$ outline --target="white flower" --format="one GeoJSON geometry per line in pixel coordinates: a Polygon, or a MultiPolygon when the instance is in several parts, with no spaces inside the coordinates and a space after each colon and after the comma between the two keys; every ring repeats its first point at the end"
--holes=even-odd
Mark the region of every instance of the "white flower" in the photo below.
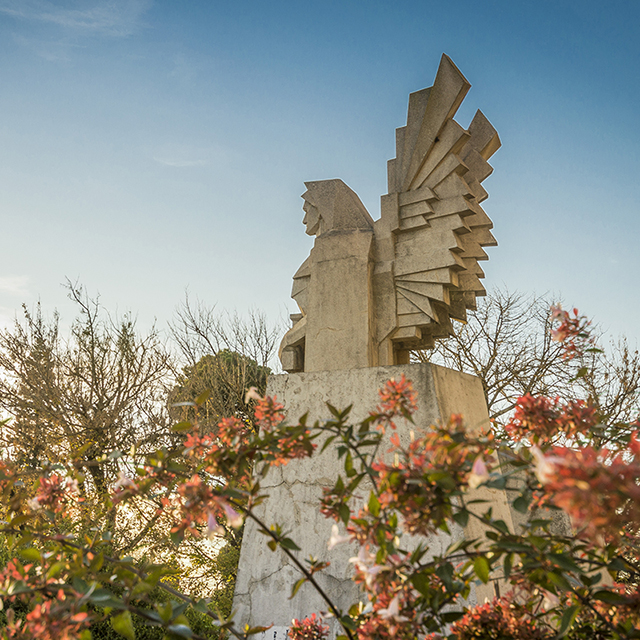
{"type": "Polygon", "coordinates": [[[67,477],[66,480],[66,489],[67,491],[72,493],[77,494],[79,493],[79,487],[78,482],[75,478],[71,478],[67,477]]]}
{"type": "Polygon", "coordinates": [[[489,472],[482,456],[480,454],[474,462],[472,469],[467,481],[470,489],[475,489],[481,484],[489,478],[489,472]]]}
{"type": "Polygon", "coordinates": [[[338,545],[347,542],[351,541],[351,536],[347,535],[343,536],[339,534],[339,529],[337,524],[333,524],[331,532],[331,536],[328,542],[328,550],[331,550],[338,545]]]}
{"type": "Polygon", "coordinates": [[[390,619],[394,619],[398,621],[406,621],[407,618],[399,615],[399,599],[397,594],[390,602],[387,608],[378,610],[378,616],[386,620],[390,619]]]}
{"type": "Polygon", "coordinates": [[[349,562],[354,564],[359,571],[363,573],[367,587],[371,587],[372,582],[378,573],[389,568],[388,566],[375,564],[375,555],[367,552],[366,548],[362,546],[357,557],[350,558],[349,562]]]}
{"type": "MultiPolygon", "coordinates": [[[[124,490],[129,489],[137,492],[138,488],[134,481],[126,476],[123,471],[118,471],[118,478],[114,485],[114,490],[117,491],[121,489],[124,490]]],[[[77,490],[77,482],[76,484],[76,492],[77,490]]]]}
{"type": "Polygon", "coordinates": [[[34,497],[27,501],[27,505],[32,511],[36,511],[40,509],[41,508],[38,497],[34,497]]]}
{"type": "Polygon", "coordinates": [[[541,450],[536,446],[532,446],[531,451],[536,463],[536,468],[535,472],[538,479],[542,485],[549,483],[555,476],[556,465],[562,463],[562,459],[554,456],[545,456],[541,450]]]}
{"type": "Polygon", "coordinates": [[[264,399],[259,394],[257,390],[257,388],[252,386],[248,390],[245,395],[245,404],[248,404],[249,400],[253,399],[254,400],[258,401],[264,399]]]}

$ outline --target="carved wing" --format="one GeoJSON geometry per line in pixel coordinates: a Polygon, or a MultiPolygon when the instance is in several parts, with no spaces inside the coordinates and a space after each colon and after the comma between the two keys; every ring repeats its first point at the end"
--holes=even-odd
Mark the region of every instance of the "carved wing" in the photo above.
{"type": "Polygon", "coordinates": [[[452,334],[451,318],[465,322],[467,309],[475,309],[477,296],[486,293],[479,279],[485,275],[477,262],[489,258],[482,248],[498,244],[490,231],[493,224],[480,205],[488,195],[480,183],[493,172],[487,161],[501,145],[496,131],[481,112],[477,112],[467,131],[452,118],[471,86],[450,59],[444,54],[433,87],[410,94],[407,125],[396,130],[396,158],[388,162],[389,195],[383,197],[382,216],[394,235],[394,282],[396,298],[396,329],[390,337],[394,343],[406,343],[404,348],[419,348],[433,345],[433,339],[452,334]]]}

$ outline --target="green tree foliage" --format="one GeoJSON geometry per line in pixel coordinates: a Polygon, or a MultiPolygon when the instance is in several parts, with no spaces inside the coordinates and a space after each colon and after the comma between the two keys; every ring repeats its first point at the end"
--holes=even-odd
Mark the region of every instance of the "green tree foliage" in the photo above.
{"type": "Polygon", "coordinates": [[[192,419],[194,415],[193,403],[205,393],[209,396],[198,406],[198,420],[202,429],[212,430],[223,417],[238,417],[250,424],[252,419],[250,403],[246,398],[247,390],[253,387],[261,394],[265,393],[268,374],[272,371],[269,367],[259,364],[253,359],[228,349],[223,349],[216,353],[202,356],[199,361],[192,365],[185,366],[177,379],[176,384],[170,395],[170,404],[175,419],[192,419]]]}

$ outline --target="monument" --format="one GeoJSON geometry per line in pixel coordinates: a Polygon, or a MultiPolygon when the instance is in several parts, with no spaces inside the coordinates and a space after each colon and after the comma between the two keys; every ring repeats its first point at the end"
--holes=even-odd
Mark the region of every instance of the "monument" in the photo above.
{"type": "Polygon", "coordinates": [[[284,371],[301,372],[357,368],[409,363],[409,350],[433,346],[434,339],[448,337],[453,331],[450,319],[465,321],[467,309],[475,309],[475,297],[486,293],[480,281],[484,275],[478,261],[488,259],[483,247],[497,244],[491,232],[492,224],[480,204],[488,195],[480,183],[493,172],[488,160],[501,145],[496,131],[479,110],[466,131],[452,118],[471,86],[449,58],[443,55],[433,87],[410,94],[407,125],[396,130],[396,157],[388,162],[388,194],[381,198],[381,217],[374,221],[356,194],[341,180],[308,182],[303,197],[307,234],[317,236],[311,254],[294,276],[292,295],[301,311],[292,317],[293,325],[282,341],[280,355],[284,371]]]}
{"type": "MultiPolygon", "coordinates": [[[[467,309],[475,309],[476,296],[485,294],[479,261],[488,259],[483,247],[495,245],[491,222],[480,205],[488,196],[481,183],[493,172],[488,160],[501,145],[496,131],[479,110],[466,130],[452,118],[471,86],[449,58],[443,55],[433,86],[410,94],[406,126],[396,129],[396,157],[388,162],[388,193],[381,198],[381,217],[374,221],[354,191],[339,179],[307,182],[303,209],[306,232],[316,238],[309,256],[294,275],[292,294],[301,312],[291,316],[292,327],[285,335],[279,351],[283,369],[289,373],[270,377],[267,393],[279,397],[292,421],[308,411],[310,421],[327,419],[326,401],[339,408],[353,404],[352,421],[362,420],[377,402],[377,391],[388,379],[405,374],[418,391],[417,426],[424,429],[457,413],[462,414],[469,429],[488,424],[488,414],[480,379],[430,364],[410,364],[410,350],[430,347],[453,333],[452,319],[465,322],[467,309]]],[[[358,551],[344,546],[327,552],[331,524],[317,510],[322,486],[332,483],[341,468],[330,447],[321,455],[271,470],[262,485],[270,497],[260,508],[263,522],[284,524],[303,551],[300,556],[330,560],[331,566],[318,577],[338,605],[346,608],[360,597],[348,558],[358,551]]],[[[284,639],[292,618],[302,618],[327,607],[309,585],[304,585],[294,600],[287,599],[292,585],[299,577],[282,552],[271,552],[252,523],[246,522],[234,602],[238,624],[275,625],[264,638],[284,639]]],[[[491,498],[507,523],[511,521],[505,495],[493,492],[491,498]]],[[[429,541],[433,549],[443,549],[452,539],[441,536],[429,541]]],[[[479,533],[468,529],[453,529],[453,538],[479,533]]],[[[398,424],[399,433],[409,434],[409,424],[398,424]]],[[[495,594],[478,590],[471,600],[495,594]]]]}

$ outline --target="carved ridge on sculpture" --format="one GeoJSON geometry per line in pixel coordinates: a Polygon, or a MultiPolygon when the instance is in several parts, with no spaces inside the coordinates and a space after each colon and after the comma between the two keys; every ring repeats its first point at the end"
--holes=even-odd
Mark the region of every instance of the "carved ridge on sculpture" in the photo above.
{"type": "Polygon", "coordinates": [[[349,367],[341,352],[347,348],[338,341],[348,339],[354,367],[406,363],[410,349],[432,347],[434,340],[453,334],[451,319],[465,322],[467,309],[475,309],[477,296],[486,294],[480,280],[484,274],[478,263],[489,258],[482,247],[497,245],[491,231],[493,224],[480,205],[488,196],[481,183],[493,172],[488,160],[500,146],[498,134],[480,110],[476,113],[467,131],[453,119],[471,85],[448,57],[443,54],[433,86],[410,94],[406,125],[396,130],[396,157],[388,161],[388,194],[381,197],[381,217],[374,222],[357,195],[341,179],[305,183],[308,190],[303,196],[307,233],[317,236],[313,250],[294,277],[292,294],[302,313],[292,315],[293,327],[284,337],[279,354],[285,371],[308,371],[349,367]],[[337,326],[344,327],[331,344],[314,321],[320,315],[326,323],[334,306],[337,326]],[[341,312],[354,314],[354,327],[346,327],[341,312]],[[309,341],[313,341],[314,356],[308,361],[309,341]],[[369,323],[361,322],[356,316],[368,313],[369,323]],[[349,290],[359,301],[344,297],[349,290]],[[316,344],[316,340],[328,340],[324,346],[316,344]],[[312,335],[306,335],[312,325],[312,335]]]}

